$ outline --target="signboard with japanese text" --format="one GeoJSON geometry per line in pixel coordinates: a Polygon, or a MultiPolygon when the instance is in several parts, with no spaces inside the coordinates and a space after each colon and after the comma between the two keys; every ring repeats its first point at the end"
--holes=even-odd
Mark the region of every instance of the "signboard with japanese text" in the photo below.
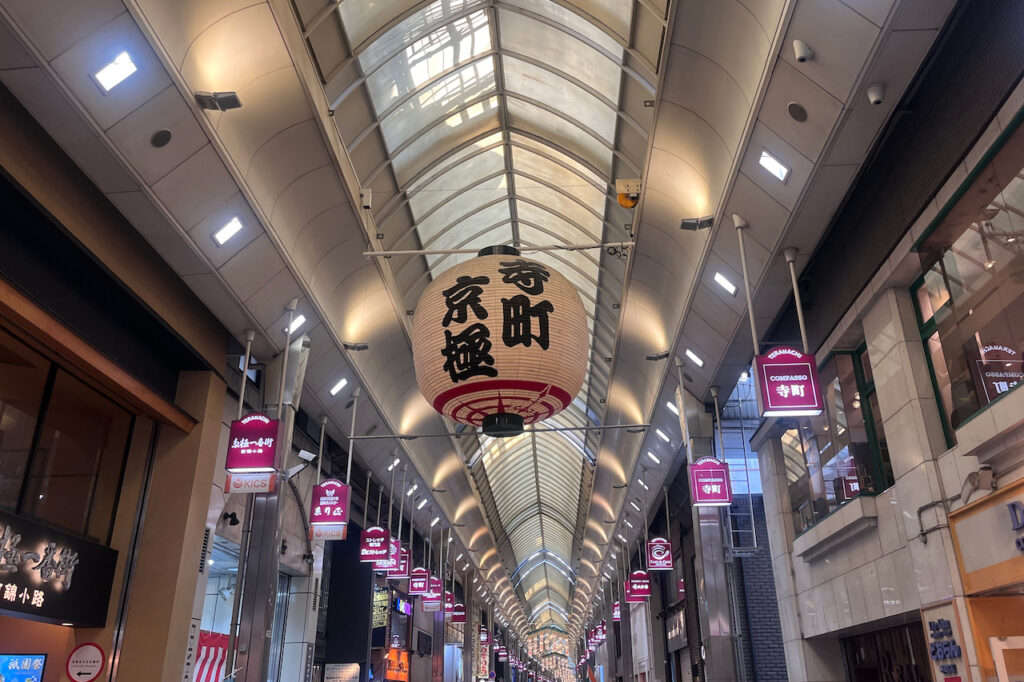
{"type": "Polygon", "coordinates": [[[672,547],[671,542],[665,538],[659,537],[651,538],[647,543],[647,566],[648,570],[670,570],[673,568],[672,547]]]}
{"type": "Polygon", "coordinates": [[[408,549],[401,547],[397,564],[392,568],[387,570],[387,574],[388,578],[397,580],[409,578],[409,568],[411,560],[410,553],[408,549]]]}
{"type": "Polygon", "coordinates": [[[713,457],[702,457],[690,466],[691,501],[694,506],[729,506],[732,502],[732,495],[728,464],[713,457]]]}
{"type": "Polygon", "coordinates": [[[410,573],[408,588],[409,595],[423,595],[429,592],[429,579],[430,575],[428,569],[418,567],[413,569],[410,573]]]}
{"type": "Polygon", "coordinates": [[[447,618],[452,615],[454,608],[454,597],[453,593],[449,591],[444,591],[444,612],[447,618]]]}
{"type": "Polygon", "coordinates": [[[374,562],[374,570],[383,571],[387,573],[398,568],[401,554],[401,547],[399,538],[395,537],[390,537],[390,531],[386,531],[389,533],[388,550],[386,556],[374,562]]]}
{"type": "Polygon", "coordinates": [[[625,601],[632,603],[644,603],[651,595],[651,586],[649,577],[646,571],[640,570],[632,572],[628,579],[629,593],[625,601]]]}
{"type": "Polygon", "coordinates": [[[106,655],[101,647],[97,644],[89,642],[81,644],[75,647],[69,655],[65,667],[65,671],[69,680],[84,682],[94,682],[99,676],[105,666],[106,655]]]}
{"type": "Polygon", "coordinates": [[[324,665],[324,675],[323,682],[358,682],[360,674],[360,664],[356,663],[344,663],[340,664],[328,663],[324,665]]]}
{"type": "Polygon", "coordinates": [[[438,612],[442,610],[443,606],[442,584],[440,578],[435,576],[430,576],[428,580],[428,591],[422,595],[421,606],[423,612],[438,612]]]}
{"type": "Polygon", "coordinates": [[[348,520],[350,488],[337,479],[328,479],[313,487],[310,520],[310,525],[339,524],[346,524],[348,520]]]}
{"type": "Polygon", "coordinates": [[[270,419],[263,414],[253,413],[233,422],[230,427],[229,443],[225,464],[227,471],[234,473],[245,473],[275,471],[276,442],[279,423],[277,419],[270,419]]]}
{"type": "Polygon", "coordinates": [[[117,556],[114,550],[5,512],[0,512],[0,613],[14,613],[50,623],[71,623],[77,626],[101,627],[105,625],[117,556]]]}
{"type": "Polygon", "coordinates": [[[677,582],[677,595],[679,600],[685,599],[686,593],[685,585],[685,581],[683,578],[679,578],[677,582]]]}
{"type": "Polygon", "coordinates": [[[1003,344],[989,344],[982,347],[979,354],[980,359],[975,360],[974,374],[978,397],[982,405],[986,404],[1018,385],[1024,378],[1024,363],[1015,349],[1003,344]]]}
{"type": "Polygon", "coordinates": [[[0,654],[0,678],[7,682],[39,682],[42,678],[46,662],[46,654],[0,654]]]}
{"type": "Polygon", "coordinates": [[[390,532],[378,526],[374,526],[363,530],[360,537],[360,562],[377,562],[383,559],[385,560],[389,557],[390,549],[390,532]]]}
{"type": "Polygon", "coordinates": [[[621,616],[621,610],[619,601],[615,601],[612,606],[613,622],[620,622],[621,616]]]}
{"type": "Polygon", "coordinates": [[[381,628],[387,626],[390,606],[390,589],[375,585],[372,604],[372,628],[381,628]]]}
{"type": "Polygon", "coordinates": [[[490,640],[489,632],[485,627],[481,626],[479,631],[480,641],[483,644],[488,644],[490,640]]]}
{"type": "Polygon", "coordinates": [[[460,603],[455,603],[452,610],[451,621],[453,624],[462,623],[466,623],[467,616],[465,604],[460,603]]]}
{"type": "Polygon", "coordinates": [[[756,356],[755,361],[757,396],[761,414],[766,417],[791,416],[819,416],[824,408],[818,380],[817,364],[813,355],[805,354],[793,347],[779,346],[763,355],[756,356]]]}
{"type": "Polygon", "coordinates": [[[951,602],[921,610],[921,615],[925,628],[925,634],[928,641],[928,653],[933,674],[937,680],[957,679],[967,674],[968,670],[961,644],[962,633],[955,605],[951,602]]]}
{"type": "Polygon", "coordinates": [[[387,651],[385,670],[385,679],[394,682],[409,682],[410,667],[409,662],[409,652],[403,649],[391,648],[387,651]]]}

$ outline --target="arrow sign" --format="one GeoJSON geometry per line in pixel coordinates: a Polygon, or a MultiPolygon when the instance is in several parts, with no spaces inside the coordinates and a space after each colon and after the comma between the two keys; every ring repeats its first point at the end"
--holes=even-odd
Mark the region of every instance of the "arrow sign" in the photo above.
{"type": "Polygon", "coordinates": [[[66,673],[68,678],[77,682],[92,682],[98,678],[105,665],[105,654],[102,648],[96,643],[82,643],[70,653],[66,662],[66,673]]]}

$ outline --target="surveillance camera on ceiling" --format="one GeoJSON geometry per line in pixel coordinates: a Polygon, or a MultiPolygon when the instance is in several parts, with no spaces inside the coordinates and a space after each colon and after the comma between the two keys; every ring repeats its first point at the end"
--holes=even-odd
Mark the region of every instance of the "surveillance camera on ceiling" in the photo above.
{"type": "Polygon", "coordinates": [[[814,58],[814,52],[807,44],[800,40],[793,40],[793,47],[796,61],[799,63],[804,63],[814,58]]]}
{"type": "Polygon", "coordinates": [[[872,105],[879,105],[884,101],[885,89],[885,83],[876,82],[868,86],[866,90],[866,96],[872,105]]]}

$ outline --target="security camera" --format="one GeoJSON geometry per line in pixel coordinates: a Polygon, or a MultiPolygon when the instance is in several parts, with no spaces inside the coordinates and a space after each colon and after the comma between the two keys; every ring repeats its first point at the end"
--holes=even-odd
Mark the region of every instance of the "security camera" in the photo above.
{"type": "Polygon", "coordinates": [[[879,105],[884,101],[885,87],[885,83],[877,82],[867,86],[866,93],[868,99],[872,105],[879,105]]]}
{"type": "Polygon", "coordinates": [[[814,52],[807,44],[798,39],[793,41],[793,47],[796,61],[799,63],[804,63],[814,58],[814,52]]]}
{"type": "Polygon", "coordinates": [[[311,463],[316,461],[317,457],[318,456],[314,453],[302,449],[299,450],[298,457],[303,460],[311,463]]]}

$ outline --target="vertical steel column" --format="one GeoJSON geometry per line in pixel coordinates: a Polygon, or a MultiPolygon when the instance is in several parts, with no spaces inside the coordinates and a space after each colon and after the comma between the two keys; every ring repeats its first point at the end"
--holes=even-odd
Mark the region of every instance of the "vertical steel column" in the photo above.
{"type": "Polygon", "coordinates": [[[808,341],[802,303],[795,266],[795,262],[797,254],[797,248],[789,247],[784,250],[784,255],[787,262],[790,275],[798,321],[803,347],[803,352],[808,355],[811,352],[808,341]]]}
{"type": "Polygon", "coordinates": [[[748,316],[752,340],[754,356],[760,354],[759,338],[757,330],[753,308],[743,231],[748,227],[748,223],[740,216],[733,214],[732,218],[737,231],[738,242],[741,260],[741,264],[745,295],[747,304],[748,316]]]}

